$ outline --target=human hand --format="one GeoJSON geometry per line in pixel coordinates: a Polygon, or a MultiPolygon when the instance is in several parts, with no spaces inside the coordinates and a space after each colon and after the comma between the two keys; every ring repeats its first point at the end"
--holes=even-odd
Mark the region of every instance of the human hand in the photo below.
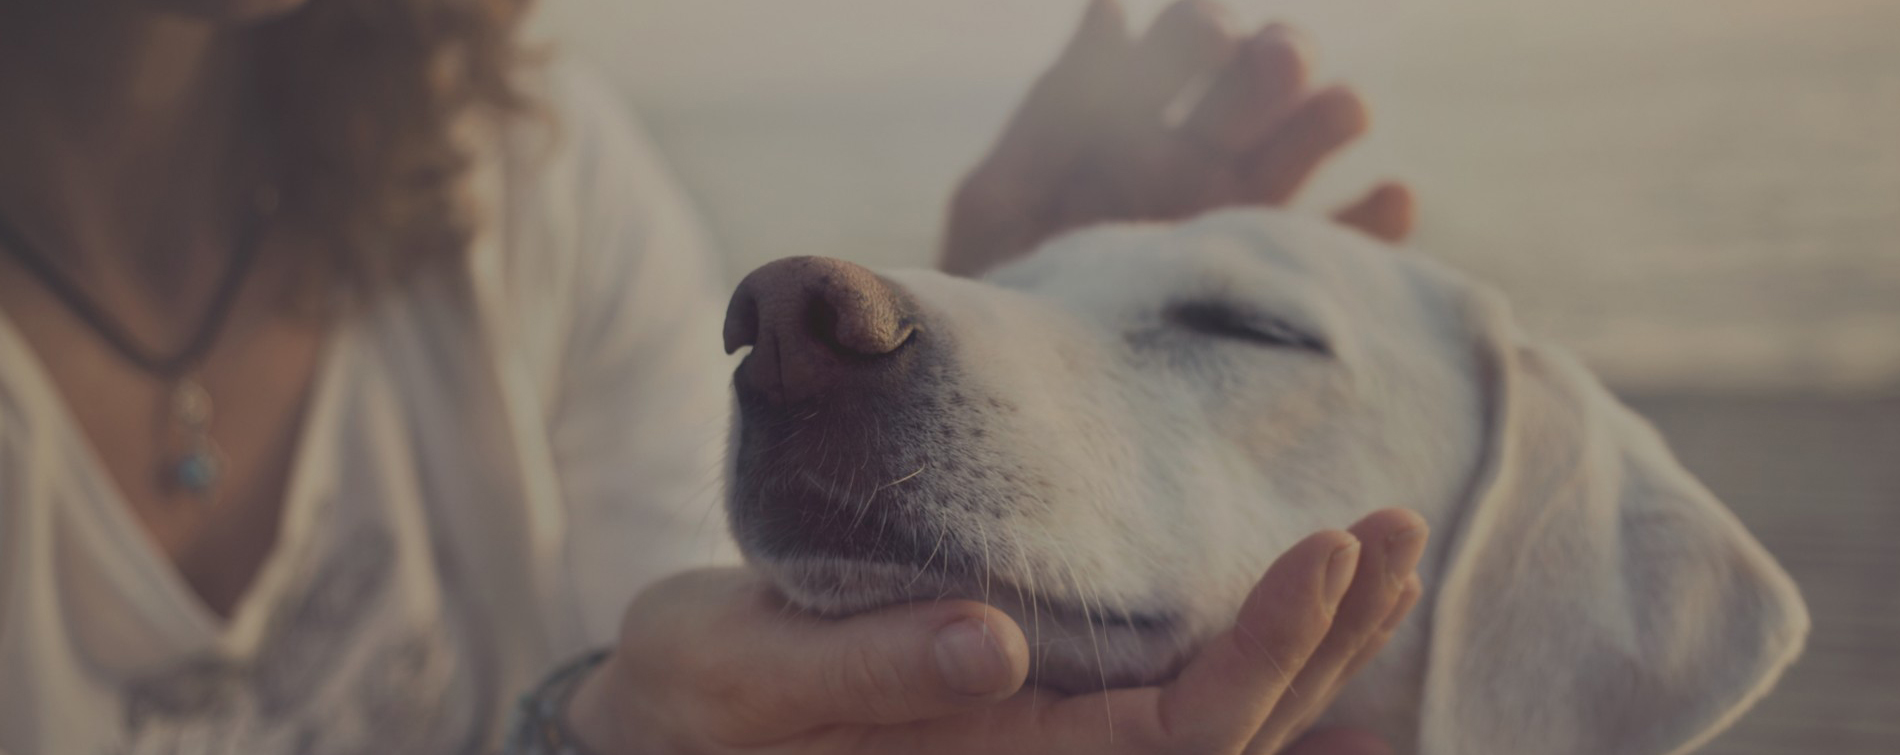
{"type": "MultiPolygon", "coordinates": [[[[834,621],[791,612],[764,583],[745,569],[688,572],[648,590],[629,607],[618,649],[580,688],[567,710],[571,728],[600,755],[934,753],[1142,753],[1273,753],[1311,724],[1351,675],[1378,651],[1421,592],[1414,569],[1424,544],[1424,523],[1408,511],[1388,510],[1370,515],[1346,532],[1328,531],[1309,536],[1280,557],[1248,596],[1234,628],[1208,641],[1178,677],[1164,685],[1066,696],[1024,687],[1030,656],[1021,628],[996,609],[969,600],[907,604],[834,621]]],[[[1359,733],[1332,731],[1304,739],[1288,752],[1298,755],[1356,755],[1382,752],[1376,741],[1359,733]]]]}
{"type": "MultiPolygon", "coordinates": [[[[1229,205],[1285,205],[1320,164],[1367,128],[1366,109],[1356,93],[1339,85],[1315,89],[1307,84],[1307,60],[1293,31],[1275,23],[1246,38],[1224,28],[1219,6],[1198,0],[1183,0],[1165,10],[1140,40],[1128,36],[1120,6],[1112,0],[1094,0],[1065,51],[1029,92],[993,148],[957,189],[949,210],[941,263],[945,271],[969,276],[1024,253],[1050,237],[1092,223],[1122,220],[1175,220],[1229,205]],[[1190,84],[1201,79],[1212,83],[1190,112],[1172,119],[1167,111],[1190,84]]],[[[1385,182],[1334,215],[1341,222],[1387,241],[1401,241],[1410,231],[1414,201],[1404,185],[1385,182]]]]}

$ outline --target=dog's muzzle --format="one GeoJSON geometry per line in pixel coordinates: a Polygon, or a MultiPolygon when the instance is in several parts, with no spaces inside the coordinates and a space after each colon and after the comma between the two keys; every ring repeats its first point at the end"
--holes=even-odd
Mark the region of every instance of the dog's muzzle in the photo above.
{"type": "Polygon", "coordinates": [[[750,345],[751,349],[733,376],[741,422],[734,443],[735,475],[731,504],[735,534],[750,557],[841,557],[866,561],[905,563],[927,558],[929,541],[923,541],[921,512],[911,511],[891,482],[922,467],[911,433],[941,415],[924,388],[932,382],[935,347],[912,297],[899,286],[858,265],[827,258],[805,257],[778,260],[747,275],[731,299],[723,331],[728,353],[750,345]]]}

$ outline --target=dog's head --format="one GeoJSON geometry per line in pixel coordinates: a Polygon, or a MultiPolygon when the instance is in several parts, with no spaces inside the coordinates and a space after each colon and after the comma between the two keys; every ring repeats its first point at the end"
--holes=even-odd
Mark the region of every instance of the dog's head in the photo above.
{"type": "Polygon", "coordinates": [[[1383,686],[1341,701],[1388,735],[1442,752],[1550,751],[1552,728],[1577,741],[1576,752],[1663,751],[1713,729],[1752,698],[1793,654],[1807,620],[1791,584],[1739,525],[1675,463],[1653,434],[1564,356],[1523,343],[1496,297],[1443,268],[1323,223],[1264,211],[1228,211],[1183,224],[1106,227],[1072,234],[979,283],[916,270],[881,275],[831,259],[783,259],[751,274],[734,297],[725,331],[728,348],[753,347],[738,371],[730,519],[744,553],[797,604],[829,614],[947,596],[982,599],[1014,615],[1037,650],[1034,681],[1066,691],[1151,682],[1173,673],[1197,643],[1225,627],[1266,564],[1302,536],[1389,505],[1418,509],[1439,532],[1421,567],[1430,601],[1360,687],[1383,686]]]}

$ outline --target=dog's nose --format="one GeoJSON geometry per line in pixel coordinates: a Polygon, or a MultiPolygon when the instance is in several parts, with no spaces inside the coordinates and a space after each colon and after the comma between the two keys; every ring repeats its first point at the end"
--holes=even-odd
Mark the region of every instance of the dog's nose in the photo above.
{"type": "Polygon", "coordinates": [[[794,257],[771,262],[746,276],[731,299],[724,324],[724,343],[728,354],[745,345],[754,347],[735,375],[741,389],[757,391],[772,401],[789,402],[882,378],[888,375],[889,357],[915,333],[913,308],[904,292],[862,266],[823,257],[794,257]]]}

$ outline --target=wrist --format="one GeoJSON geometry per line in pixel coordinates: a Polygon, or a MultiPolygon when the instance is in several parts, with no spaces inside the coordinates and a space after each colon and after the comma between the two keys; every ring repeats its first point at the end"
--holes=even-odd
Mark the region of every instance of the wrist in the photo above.
{"type": "Polygon", "coordinates": [[[635,751],[624,727],[629,710],[619,669],[610,655],[605,661],[593,667],[567,700],[561,715],[565,727],[581,746],[587,755],[633,755],[635,751]]]}
{"type": "MultiPolygon", "coordinates": [[[[584,740],[570,723],[568,710],[584,684],[599,676],[611,654],[601,649],[573,659],[558,667],[533,689],[520,696],[511,712],[502,751],[504,755],[607,755],[621,752],[618,742],[606,742],[604,736],[584,740]],[[594,747],[595,738],[616,749],[601,751],[594,747]]],[[[590,729],[598,728],[598,724],[590,724],[590,729]]],[[[597,704],[590,702],[588,710],[597,704]]]]}

